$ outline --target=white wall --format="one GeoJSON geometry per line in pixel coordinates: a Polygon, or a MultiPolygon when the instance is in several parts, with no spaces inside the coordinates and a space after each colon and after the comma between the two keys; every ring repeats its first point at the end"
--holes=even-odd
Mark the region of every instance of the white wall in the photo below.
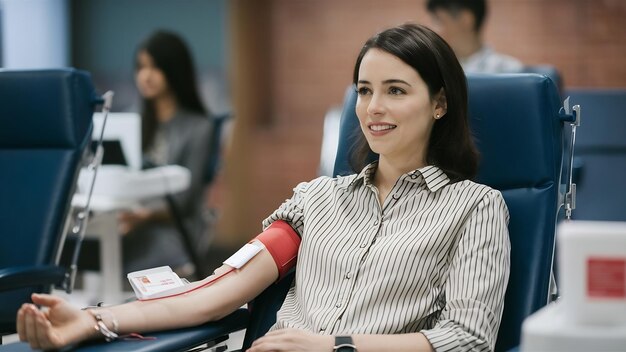
{"type": "Polygon", "coordinates": [[[70,62],[69,52],[70,43],[69,34],[69,9],[68,0],[0,0],[0,5],[2,28],[2,64],[3,68],[20,69],[68,67],[70,62]]]}

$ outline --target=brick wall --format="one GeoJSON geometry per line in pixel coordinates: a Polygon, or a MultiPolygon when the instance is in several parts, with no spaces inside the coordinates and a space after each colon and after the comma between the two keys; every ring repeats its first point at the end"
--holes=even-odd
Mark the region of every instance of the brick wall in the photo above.
{"type": "MultiPolygon", "coordinates": [[[[252,117],[238,119],[238,123],[245,123],[246,140],[233,140],[225,158],[225,170],[212,191],[210,202],[222,210],[218,228],[217,244],[235,246],[260,229],[259,222],[291,194],[291,190],[298,182],[314,178],[318,167],[324,113],[332,106],[341,104],[344,91],[350,83],[354,60],[363,42],[378,30],[407,21],[431,23],[421,0],[266,0],[270,10],[269,33],[272,41],[266,45],[271,57],[270,80],[264,88],[271,103],[272,116],[269,123],[259,123],[252,117]],[[246,189],[244,198],[230,196],[238,189],[246,189]],[[243,156],[249,165],[232,166],[243,156]]],[[[626,21],[626,2],[618,0],[492,0],[485,31],[486,42],[499,51],[512,55],[529,64],[550,63],[561,71],[566,87],[626,87],[626,21]]],[[[233,6],[246,6],[243,0],[233,6]]]]}

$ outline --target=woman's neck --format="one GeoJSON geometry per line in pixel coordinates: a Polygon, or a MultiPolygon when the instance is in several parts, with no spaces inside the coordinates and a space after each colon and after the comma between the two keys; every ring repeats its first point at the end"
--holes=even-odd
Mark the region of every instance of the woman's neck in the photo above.
{"type": "Polygon", "coordinates": [[[381,155],[378,162],[378,166],[374,178],[374,184],[377,188],[379,192],[380,203],[383,204],[386,198],[399,178],[403,175],[409,172],[427,165],[426,162],[417,162],[414,160],[403,162],[393,162],[381,155]]]}
{"type": "Polygon", "coordinates": [[[176,100],[173,95],[164,95],[155,99],[154,104],[155,110],[155,114],[157,119],[160,123],[164,123],[169,121],[173,118],[175,113],[177,109],[177,104],[176,100]]]}

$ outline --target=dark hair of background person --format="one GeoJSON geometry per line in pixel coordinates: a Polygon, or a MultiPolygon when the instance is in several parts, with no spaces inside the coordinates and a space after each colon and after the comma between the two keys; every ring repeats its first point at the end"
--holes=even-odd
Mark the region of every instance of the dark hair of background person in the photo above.
{"type": "MultiPolygon", "coordinates": [[[[417,71],[428,87],[431,100],[443,88],[447,101],[447,113],[435,122],[430,137],[427,149],[426,162],[442,169],[453,182],[471,178],[476,174],[478,165],[478,153],[472,139],[469,124],[467,107],[468,103],[467,84],[464,72],[453,51],[447,43],[436,33],[424,26],[412,24],[406,24],[380,32],[370,38],[362,48],[355,64],[353,79],[355,86],[358,81],[359,69],[364,55],[372,48],[380,49],[397,57],[417,71]]],[[[359,133],[351,158],[351,165],[356,173],[366,165],[368,157],[372,153],[363,133],[359,133]]]]}
{"type": "Polygon", "coordinates": [[[485,0],[428,0],[427,5],[428,11],[432,13],[439,9],[442,9],[454,15],[458,11],[464,9],[469,10],[474,15],[475,21],[475,29],[478,33],[482,27],[482,26],[487,13],[487,8],[485,0]]]}
{"type": "MultiPolygon", "coordinates": [[[[195,71],[191,54],[184,40],[175,33],[160,30],[155,32],[139,45],[135,54],[135,70],[139,69],[138,54],[142,51],[146,51],[153,60],[155,66],[163,72],[168,86],[176,98],[177,107],[206,116],[207,111],[200,98],[197,87],[195,71]]],[[[144,151],[152,145],[158,125],[154,103],[148,99],[142,98],[142,147],[144,151]]]]}

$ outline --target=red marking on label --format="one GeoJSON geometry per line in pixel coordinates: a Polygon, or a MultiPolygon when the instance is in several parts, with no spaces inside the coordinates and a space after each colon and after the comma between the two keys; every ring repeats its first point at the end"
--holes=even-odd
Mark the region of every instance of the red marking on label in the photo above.
{"type": "Polygon", "coordinates": [[[587,295],[591,298],[598,298],[621,299],[626,298],[626,259],[622,258],[592,258],[587,259],[587,295]]]}

